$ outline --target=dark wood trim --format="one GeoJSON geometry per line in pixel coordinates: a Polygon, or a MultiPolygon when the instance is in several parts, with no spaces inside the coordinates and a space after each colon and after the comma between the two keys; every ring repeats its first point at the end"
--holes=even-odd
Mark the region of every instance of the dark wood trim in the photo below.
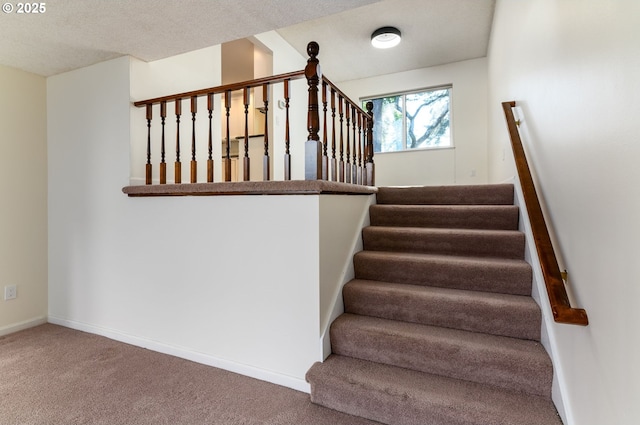
{"type": "Polygon", "coordinates": [[[335,90],[336,93],[340,96],[341,96],[353,106],[358,112],[367,115],[369,114],[364,110],[356,103],[354,102],[343,92],[325,76],[323,74],[322,79],[322,81],[328,84],[329,87],[335,90]]]}
{"type": "Polygon", "coordinates": [[[515,101],[502,103],[511,141],[516,166],[526,205],[534,239],[551,307],[555,321],[559,323],[582,325],[588,325],[588,318],[585,309],[571,307],[558,263],[541,207],[516,123],[512,108],[516,106],[515,101]]]}
{"type": "Polygon", "coordinates": [[[286,80],[292,80],[304,78],[305,76],[304,70],[292,72],[243,82],[224,85],[203,89],[177,94],[133,102],[135,107],[142,107],[148,104],[155,104],[164,101],[170,101],[181,98],[196,97],[212,94],[218,94],[230,91],[242,90],[248,88],[259,87],[266,83],[275,83],[282,82],[286,80]]]}
{"type": "Polygon", "coordinates": [[[353,185],[344,183],[319,180],[293,180],[291,181],[271,181],[206,183],[184,184],[148,185],[137,185],[124,187],[121,191],[130,197],[154,197],[177,196],[216,196],[239,195],[310,195],[329,194],[352,195],[371,195],[377,193],[378,189],[371,186],[353,185]]]}

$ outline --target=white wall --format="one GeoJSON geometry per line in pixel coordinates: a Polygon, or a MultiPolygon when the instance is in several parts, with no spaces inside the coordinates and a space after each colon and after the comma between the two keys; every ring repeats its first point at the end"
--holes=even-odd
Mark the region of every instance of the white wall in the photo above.
{"type": "Polygon", "coordinates": [[[331,352],[329,333],[330,325],[344,310],[342,291],[343,285],[355,277],[355,272],[353,264],[353,256],[362,249],[362,229],[369,224],[369,206],[376,201],[374,195],[364,196],[322,195],[320,201],[319,228],[320,240],[320,333],[323,340],[322,350],[322,359],[326,358],[331,352]]]}
{"type": "Polygon", "coordinates": [[[126,197],[120,190],[128,181],[129,83],[129,58],[123,58],[50,78],[48,82],[49,135],[50,257],[50,283],[49,314],[53,321],[140,343],[147,340],[155,348],[166,346],[176,354],[203,355],[208,362],[221,361],[289,376],[288,385],[300,384],[304,373],[318,355],[318,327],[317,281],[306,277],[318,274],[318,232],[301,241],[297,236],[305,231],[310,222],[317,224],[317,197],[212,197],[135,199],[126,197]],[[237,232],[239,228],[259,239],[279,241],[269,249],[250,243],[237,232]]]}
{"type": "MultiPolygon", "coordinates": [[[[393,153],[376,154],[374,158],[376,165],[376,185],[471,184],[486,183],[488,178],[486,150],[487,152],[487,62],[485,58],[462,62],[363,79],[338,83],[340,87],[352,100],[357,101],[361,98],[424,88],[434,87],[452,84],[452,136],[454,149],[440,149],[393,153]]],[[[326,76],[331,77],[328,70],[326,76]]]]}
{"type": "Polygon", "coordinates": [[[2,199],[0,210],[0,335],[45,322],[47,313],[47,189],[46,102],[46,80],[42,77],[0,65],[0,128],[2,132],[0,139],[0,195],[2,199]],[[5,285],[17,285],[17,299],[4,301],[4,289],[5,285]]]}
{"type": "Polygon", "coordinates": [[[640,407],[636,401],[640,390],[640,339],[640,309],[636,306],[640,296],[640,267],[636,237],[640,232],[640,194],[638,190],[640,147],[637,139],[640,131],[637,109],[640,98],[640,30],[640,3],[630,0],[605,1],[563,0],[499,1],[497,5],[489,54],[490,122],[489,160],[491,181],[498,182],[513,176],[514,170],[503,114],[499,103],[515,99],[521,107],[523,117],[522,137],[536,176],[549,221],[558,243],[556,249],[569,273],[571,290],[575,305],[586,309],[590,322],[588,327],[554,325],[562,371],[568,382],[566,405],[569,424],[594,425],[606,423],[628,425],[640,423],[640,407]]]}
{"type": "MultiPolygon", "coordinates": [[[[331,208],[320,223],[321,195],[269,196],[127,198],[120,190],[129,180],[130,77],[132,59],[121,58],[48,78],[47,85],[49,168],[49,320],[58,323],[264,379],[308,392],[304,375],[311,365],[322,358],[321,319],[330,313],[321,312],[320,269],[324,267],[319,253],[349,250],[356,243],[339,232],[339,237],[328,236],[327,224],[338,220],[347,213],[356,218],[364,216],[366,201],[343,208],[331,208]],[[325,233],[321,244],[320,229],[325,233]]],[[[325,275],[324,282],[333,287],[325,275]]]]}

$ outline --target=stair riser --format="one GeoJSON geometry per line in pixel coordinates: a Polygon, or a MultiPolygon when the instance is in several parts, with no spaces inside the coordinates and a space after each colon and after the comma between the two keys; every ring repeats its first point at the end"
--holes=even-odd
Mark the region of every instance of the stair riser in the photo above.
{"type": "Polygon", "coordinates": [[[343,292],[345,312],[332,323],[329,334],[333,353],[324,362],[314,364],[305,376],[311,387],[311,401],[326,407],[386,424],[409,425],[562,425],[550,397],[553,374],[551,360],[540,343],[541,311],[531,296],[532,268],[524,261],[525,235],[518,230],[519,210],[514,204],[514,185],[497,185],[379,188],[376,205],[370,207],[370,226],[362,230],[363,250],[354,256],[355,279],[345,285],[343,292]]]}
{"type": "Polygon", "coordinates": [[[444,420],[434,413],[435,409],[431,406],[414,401],[407,397],[403,397],[399,394],[389,394],[379,391],[375,392],[361,387],[355,383],[351,385],[345,385],[341,382],[311,382],[311,402],[318,405],[348,414],[358,416],[384,424],[405,425],[457,425],[461,424],[455,416],[451,415],[444,420]],[[422,418],[418,421],[411,420],[412,418],[422,418]]]}
{"type": "MultiPolygon", "coordinates": [[[[485,384],[497,386],[508,390],[521,391],[540,396],[550,397],[552,373],[550,361],[539,344],[532,341],[526,342],[530,350],[514,349],[451,339],[443,332],[429,332],[429,328],[413,332],[404,325],[381,329],[366,322],[351,319],[361,317],[344,315],[341,320],[336,320],[331,327],[332,352],[336,354],[433,374],[485,384]]],[[[415,329],[421,325],[412,325],[415,329]]]]}
{"type": "Polygon", "coordinates": [[[429,292],[417,295],[415,290],[402,288],[407,285],[394,284],[391,288],[387,289],[382,282],[364,286],[354,281],[344,286],[343,293],[345,312],[349,313],[422,324],[439,326],[477,332],[539,341],[540,337],[541,317],[540,310],[530,298],[525,298],[529,302],[516,305],[486,302],[481,299],[456,296],[445,297],[429,292]]]}
{"type": "Polygon", "coordinates": [[[403,259],[387,259],[356,254],[354,258],[355,275],[356,279],[372,280],[439,287],[521,295],[531,295],[532,274],[530,266],[525,263],[520,264],[487,266],[480,263],[469,263],[461,264],[453,261],[437,260],[403,259]]]}
{"type": "Polygon", "coordinates": [[[514,197],[513,185],[507,184],[503,185],[445,186],[430,187],[379,188],[376,198],[378,204],[415,205],[513,205],[514,197]]]}
{"type": "Polygon", "coordinates": [[[365,250],[378,251],[417,253],[426,253],[431,254],[488,257],[496,258],[523,259],[525,242],[523,233],[515,232],[499,232],[479,233],[475,232],[423,230],[417,231],[411,229],[401,228],[375,227],[363,228],[363,244],[365,250]]]}
{"type": "Polygon", "coordinates": [[[512,425],[517,424],[538,425],[562,425],[553,405],[549,400],[522,393],[505,392],[496,388],[463,381],[453,382],[443,377],[356,360],[333,355],[323,363],[316,363],[306,375],[311,385],[311,402],[336,410],[387,424],[402,425],[512,425]]]}
{"type": "Polygon", "coordinates": [[[372,226],[418,227],[439,228],[474,229],[501,230],[518,230],[519,214],[517,206],[404,206],[382,205],[371,205],[370,210],[370,221],[372,226]]]}

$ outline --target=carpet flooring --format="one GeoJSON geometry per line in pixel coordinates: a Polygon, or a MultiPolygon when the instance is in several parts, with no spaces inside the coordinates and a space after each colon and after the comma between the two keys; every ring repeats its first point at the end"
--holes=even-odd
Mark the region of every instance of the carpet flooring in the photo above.
{"type": "Polygon", "coordinates": [[[307,394],[229,372],[111,340],[106,338],[50,324],[0,337],[0,425],[55,425],[100,424],[110,425],[211,424],[240,425],[331,424],[372,425],[377,423],[312,404],[307,394]]]}
{"type": "Polygon", "coordinates": [[[541,311],[531,296],[532,268],[524,259],[525,235],[518,230],[519,210],[514,204],[514,185],[491,185],[378,188],[377,203],[370,208],[370,226],[363,228],[363,250],[354,256],[355,278],[343,287],[344,313],[332,323],[330,332],[332,353],[326,361],[315,363],[307,373],[313,402],[336,410],[392,425],[562,425],[551,399],[552,362],[540,341],[541,311]]]}

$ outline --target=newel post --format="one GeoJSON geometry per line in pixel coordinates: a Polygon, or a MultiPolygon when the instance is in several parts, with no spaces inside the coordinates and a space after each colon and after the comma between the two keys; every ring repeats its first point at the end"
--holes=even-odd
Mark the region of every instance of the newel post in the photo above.
{"type": "Polygon", "coordinates": [[[305,70],[305,74],[308,84],[308,118],[307,123],[309,135],[305,145],[305,180],[318,180],[322,179],[322,143],[319,137],[319,117],[318,88],[321,76],[321,70],[317,56],[319,52],[319,45],[314,40],[307,45],[307,52],[309,56],[305,70]]]}
{"type": "Polygon", "coordinates": [[[366,105],[366,109],[369,116],[367,119],[366,132],[366,141],[365,152],[366,162],[365,166],[366,178],[366,184],[369,186],[375,186],[375,166],[373,158],[374,154],[373,133],[373,128],[374,124],[373,119],[373,102],[369,101],[366,105]]]}

